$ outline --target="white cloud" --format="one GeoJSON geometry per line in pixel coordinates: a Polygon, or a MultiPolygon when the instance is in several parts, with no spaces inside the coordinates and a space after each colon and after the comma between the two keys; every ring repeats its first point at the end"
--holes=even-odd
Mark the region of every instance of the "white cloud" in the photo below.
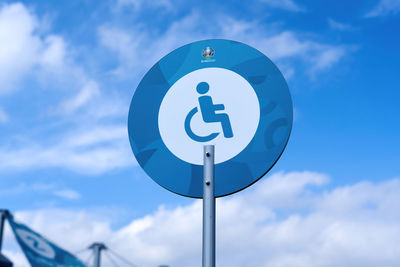
{"type": "Polygon", "coordinates": [[[95,97],[100,95],[100,92],[98,84],[94,81],[90,79],[83,87],[80,92],[79,92],[74,96],[71,98],[66,100],[60,104],[60,112],[65,113],[69,114],[77,110],[83,106],[84,106],[95,97]]]}
{"type": "Polygon", "coordinates": [[[132,7],[136,10],[139,10],[145,7],[156,8],[161,8],[166,10],[169,11],[173,10],[174,6],[170,0],[154,0],[150,2],[145,0],[117,0],[117,8],[132,7]]]}
{"type": "Polygon", "coordinates": [[[41,36],[37,33],[39,28],[39,23],[37,17],[33,14],[21,3],[14,3],[12,4],[3,4],[0,9],[0,41],[2,45],[0,47],[0,94],[6,93],[18,88],[21,79],[31,71],[38,69],[53,71],[58,68],[61,68],[64,64],[66,50],[64,40],[60,37],[55,35],[41,36]]]}
{"type": "Polygon", "coordinates": [[[31,183],[20,183],[15,186],[11,187],[6,187],[0,188],[0,196],[6,197],[4,196],[21,195],[19,196],[26,195],[29,193],[52,195],[61,198],[69,200],[76,200],[82,197],[77,191],[71,189],[65,188],[54,183],[35,183],[29,182],[31,183]]]}
{"type": "Polygon", "coordinates": [[[63,39],[59,36],[53,35],[48,35],[43,42],[45,45],[47,49],[43,51],[44,52],[40,55],[40,59],[41,64],[42,64],[48,68],[61,67],[64,63],[66,55],[67,50],[66,45],[63,39]]]}
{"type": "MultiPolygon", "coordinates": [[[[78,64],[79,49],[71,47],[61,36],[44,31],[38,16],[21,3],[0,5],[0,40],[2,44],[0,48],[0,94],[13,92],[24,85],[24,78],[32,78],[34,86],[26,86],[30,90],[37,89],[53,90],[43,101],[51,106],[40,106],[39,110],[29,110],[29,116],[41,116],[39,120],[49,122],[45,127],[38,125],[34,137],[26,136],[19,136],[15,133],[6,137],[0,146],[0,171],[36,169],[50,167],[60,167],[79,172],[94,174],[103,173],[112,169],[124,167],[135,164],[130,148],[125,127],[114,121],[126,116],[130,104],[115,93],[101,92],[99,82],[89,76],[88,71],[78,64]],[[89,135],[93,143],[76,145],[80,141],[88,140],[89,135]],[[105,119],[108,126],[103,125],[105,119]],[[20,141],[15,142],[18,137],[20,141]]],[[[0,107],[0,123],[7,123],[8,115],[0,107]]]]}
{"type": "Polygon", "coordinates": [[[29,192],[43,193],[48,192],[55,189],[57,185],[53,184],[33,183],[26,184],[28,183],[21,183],[17,185],[12,187],[1,188],[0,191],[0,195],[4,196],[11,195],[20,195],[25,194],[29,192]]]}
{"type": "Polygon", "coordinates": [[[339,62],[348,51],[349,48],[320,43],[315,41],[302,38],[300,35],[292,31],[282,31],[278,33],[267,34],[263,34],[263,30],[256,30],[261,28],[256,25],[249,26],[240,31],[232,31],[232,28],[240,28],[237,24],[241,25],[243,22],[231,19],[226,25],[223,32],[228,38],[244,42],[252,45],[257,48],[277,63],[283,70],[284,74],[294,72],[295,66],[293,63],[294,60],[299,59],[305,63],[307,67],[305,72],[313,76],[317,73],[329,69],[335,64],[339,62]],[[293,66],[288,68],[288,65],[293,66]],[[266,36],[261,38],[260,36],[266,36]]]}
{"type": "Polygon", "coordinates": [[[378,4],[370,11],[364,16],[367,17],[372,17],[383,16],[387,15],[396,14],[400,12],[400,1],[396,0],[380,0],[378,4]]]}
{"type": "MultiPolygon", "coordinates": [[[[265,39],[261,41],[259,41],[261,46],[266,48],[265,49],[270,55],[276,59],[295,56],[303,53],[313,48],[311,48],[312,43],[307,41],[302,42],[297,38],[293,32],[285,31],[278,34],[265,39]]],[[[253,39],[254,41],[254,36],[253,39]]]]}
{"type": "Polygon", "coordinates": [[[72,200],[76,200],[80,198],[82,196],[77,191],[69,189],[64,189],[62,190],[58,190],[53,192],[54,195],[65,199],[72,200]]]}
{"type": "Polygon", "coordinates": [[[0,107],[0,124],[4,124],[8,122],[9,118],[5,111],[0,107]]]}
{"type": "MultiPolygon", "coordinates": [[[[58,109],[57,115],[65,114],[69,115],[89,103],[94,97],[99,95],[100,91],[97,82],[90,78],[84,69],[76,63],[72,47],[68,46],[63,37],[43,31],[43,28],[49,27],[39,22],[39,18],[24,5],[20,3],[4,4],[0,6],[0,41],[2,44],[0,47],[0,95],[14,91],[25,86],[24,81],[25,78],[33,78],[33,80],[39,82],[39,87],[50,89],[57,89],[61,94],[66,87],[68,89],[67,94],[76,95],[61,103],[58,109]]],[[[4,122],[6,117],[1,115],[0,110],[0,122],[4,122]]],[[[31,86],[26,86],[32,90],[31,86]]]]}
{"type": "MultiPolygon", "coordinates": [[[[346,266],[351,267],[396,267],[400,259],[400,214],[395,211],[400,209],[400,179],[393,179],[374,184],[369,182],[361,182],[354,185],[331,188],[325,187],[330,180],[326,175],[310,172],[293,172],[291,173],[277,173],[259,182],[246,191],[217,200],[217,265],[234,267],[251,266],[285,267],[289,266],[326,267],[346,266]]],[[[23,222],[29,222],[30,226],[71,251],[78,251],[95,241],[105,241],[108,246],[139,266],[146,267],[153,267],[163,263],[168,264],[172,267],[189,267],[201,265],[201,201],[195,201],[190,205],[177,207],[173,209],[160,208],[154,213],[135,220],[121,229],[112,229],[110,216],[100,217],[84,211],[44,210],[16,213],[16,218],[23,222]],[[64,232],[70,233],[66,239],[64,232]]],[[[104,266],[113,266],[104,257],[104,266]]],[[[10,246],[8,241],[6,249],[10,246]]]]}
{"type": "Polygon", "coordinates": [[[22,4],[16,3],[17,4],[3,5],[0,11],[0,40],[1,44],[0,51],[0,81],[1,87],[0,92],[4,92],[10,90],[14,81],[21,75],[29,70],[37,61],[36,55],[42,48],[42,42],[38,36],[33,33],[37,25],[37,21],[22,4]]]}
{"type": "Polygon", "coordinates": [[[310,61],[314,63],[313,64],[310,70],[312,74],[322,70],[328,69],[333,65],[339,62],[340,60],[344,56],[346,52],[345,49],[338,47],[331,47],[327,48],[321,48],[321,51],[320,51],[314,56],[310,58],[310,61]]]}
{"type": "Polygon", "coordinates": [[[165,31],[160,32],[140,27],[132,29],[125,29],[104,25],[98,29],[100,42],[111,51],[117,54],[119,61],[119,67],[113,71],[121,75],[131,75],[133,69],[142,72],[171,50],[187,43],[202,39],[217,38],[225,38],[240,41],[251,45],[260,50],[277,62],[287,76],[294,74],[293,60],[299,59],[309,66],[308,71],[311,75],[329,68],[341,60],[347,51],[347,47],[324,44],[304,38],[299,34],[292,31],[271,31],[264,26],[255,21],[243,21],[221,14],[205,18],[200,13],[195,11],[183,18],[170,24],[165,31]],[[207,27],[212,21],[213,27],[207,27]],[[323,58],[322,63],[319,58],[323,58]]]}
{"type": "Polygon", "coordinates": [[[330,18],[328,19],[328,23],[331,29],[335,30],[344,31],[350,31],[354,29],[351,25],[344,24],[330,18]]]}
{"type": "Polygon", "coordinates": [[[96,126],[92,130],[89,124],[84,130],[76,130],[68,133],[55,143],[45,144],[24,144],[23,148],[4,146],[0,148],[0,170],[20,170],[57,167],[68,169],[77,172],[92,174],[100,174],[116,168],[131,166],[135,164],[128,140],[126,127],[120,125],[96,126]]]}
{"type": "Polygon", "coordinates": [[[305,11],[306,10],[302,7],[301,7],[292,0],[259,0],[269,6],[274,8],[278,8],[290,11],[297,12],[305,11]]]}
{"type": "Polygon", "coordinates": [[[100,43],[114,52],[118,55],[119,65],[117,69],[113,71],[115,74],[122,75],[127,75],[128,70],[132,69],[133,67],[137,65],[144,56],[142,53],[146,54],[146,52],[138,46],[143,42],[145,37],[144,34],[138,34],[134,36],[130,36],[127,32],[123,31],[120,29],[112,27],[103,26],[98,29],[100,43]]]}

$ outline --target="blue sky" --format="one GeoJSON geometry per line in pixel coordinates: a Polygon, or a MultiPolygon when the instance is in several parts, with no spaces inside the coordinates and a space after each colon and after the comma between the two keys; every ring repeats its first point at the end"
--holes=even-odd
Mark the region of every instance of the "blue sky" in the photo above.
{"type": "MultiPolygon", "coordinates": [[[[359,215],[368,223],[381,216],[380,229],[388,222],[395,232],[400,230],[400,224],[379,208],[365,213],[365,205],[371,203],[387,211],[400,189],[398,177],[400,172],[400,148],[399,91],[400,3],[395,0],[329,1],[260,0],[256,1],[171,1],[117,0],[83,1],[3,1],[0,6],[0,206],[11,210],[24,222],[32,221],[37,230],[48,229],[48,237],[64,243],[57,229],[71,229],[72,225],[101,225],[107,234],[92,233],[78,241],[66,243],[66,247],[77,251],[95,239],[119,240],[118,236],[127,231],[133,235],[141,231],[140,225],[149,220],[155,223],[148,229],[159,229],[160,237],[167,238],[158,222],[177,214],[197,217],[198,202],[172,194],[155,184],[138,166],[130,149],[126,124],[130,100],[141,78],[150,67],[168,52],[189,42],[211,38],[224,38],[244,42],[262,51],[276,63],[286,78],[293,98],[295,118],[291,139],[281,159],[268,175],[248,189],[220,202],[233,210],[242,199],[261,199],[272,202],[264,214],[271,212],[273,220],[254,221],[254,228],[286,225],[292,218],[309,219],[314,215],[335,214],[334,205],[359,215]],[[364,196],[354,204],[352,194],[364,196]],[[54,222],[55,227],[52,231],[46,221],[54,222]],[[277,190],[286,185],[289,193],[277,190]],[[263,190],[269,183],[277,186],[263,190]],[[317,202],[326,200],[322,209],[317,202]]],[[[259,243],[259,248],[271,246],[284,256],[272,260],[260,258],[257,266],[290,266],[287,246],[259,243]]],[[[171,266],[196,266],[185,263],[185,255],[165,256],[159,252],[160,260],[170,261],[171,266]]],[[[399,257],[389,253],[368,266],[392,266],[399,257]]],[[[136,258],[120,248],[129,258],[150,267],[154,256],[136,258]]],[[[366,266],[359,256],[346,262],[336,263],[348,266],[366,266]]],[[[15,259],[21,256],[11,239],[5,246],[15,259]]],[[[337,225],[339,217],[327,216],[324,225],[337,225]]],[[[220,260],[228,259],[235,249],[223,251],[220,260]]],[[[293,238],[286,242],[300,246],[304,240],[293,238]]],[[[160,249],[173,249],[173,244],[161,242],[160,249]]],[[[387,232],[376,238],[388,236],[387,244],[395,243],[387,232]]],[[[308,261],[294,257],[292,263],[301,264],[308,261]]],[[[333,250],[329,255],[344,255],[341,251],[333,250]]],[[[197,243],[188,255],[196,255],[197,243]]],[[[221,237],[221,243],[228,243],[229,238],[221,237]]],[[[309,254],[299,248],[299,255],[309,254]]],[[[337,237],[326,237],[330,242],[337,237]]],[[[249,216],[257,214],[254,209],[249,216]]]]}

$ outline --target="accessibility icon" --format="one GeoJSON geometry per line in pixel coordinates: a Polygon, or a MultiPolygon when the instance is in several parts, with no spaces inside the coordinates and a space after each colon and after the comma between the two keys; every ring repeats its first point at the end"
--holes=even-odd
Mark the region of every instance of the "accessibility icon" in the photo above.
{"type": "MultiPolygon", "coordinates": [[[[201,82],[197,85],[196,89],[199,94],[203,95],[198,98],[202,118],[206,123],[210,123],[217,122],[221,123],[223,132],[225,138],[233,138],[233,133],[229,117],[226,113],[216,113],[216,111],[225,109],[225,106],[222,104],[213,104],[212,97],[208,95],[204,95],[209,91],[209,84],[206,82],[201,82]]],[[[196,141],[201,142],[207,142],[212,140],[218,136],[219,132],[210,134],[206,136],[198,136],[191,130],[190,125],[191,120],[194,115],[198,112],[198,108],[196,107],[190,111],[185,120],[185,130],[189,137],[196,141]]]]}
{"type": "Polygon", "coordinates": [[[158,125],[162,141],[171,152],[180,159],[186,162],[199,165],[203,165],[202,152],[203,146],[207,144],[217,145],[219,151],[214,162],[219,163],[227,161],[241,152],[253,138],[259,124],[260,114],[260,105],[254,89],[243,77],[232,71],[222,68],[206,68],[193,71],[182,77],[172,85],[164,97],[159,108],[158,125]]]}

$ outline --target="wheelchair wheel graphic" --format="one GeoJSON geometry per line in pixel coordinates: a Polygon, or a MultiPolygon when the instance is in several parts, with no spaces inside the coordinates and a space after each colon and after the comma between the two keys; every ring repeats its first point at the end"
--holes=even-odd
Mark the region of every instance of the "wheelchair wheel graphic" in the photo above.
{"type": "Polygon", "coordinates": [[[185,126],[185,130],[188,136],[192,139],[198,142],[207,142],[212,140],[216,138],[219,134],[220,133],[212,133],[206,136],[200,136],[194,133],[191,128],[190,124],[193,117],[197,112],[198,114],[198,108],[196,107],[190,111],[186,117],[184,125],[185,126]]]}

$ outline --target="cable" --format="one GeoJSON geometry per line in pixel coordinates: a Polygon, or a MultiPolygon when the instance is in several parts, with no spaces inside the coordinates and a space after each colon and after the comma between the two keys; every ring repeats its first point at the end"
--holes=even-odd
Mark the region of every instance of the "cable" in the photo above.
{"type": "Polygon", "coordinates": [[[109,254],[110,253],[103,253],[105,256],[106,254],[106,256],[111,262],[115,267],[118,267],[118,264],[113,260],[109,254]]]}
{"type": "Polygon", "coordinates": [[[85,266],[91,266],[90,262],[94,256],[94,253],[93,252],[89,254],[89,256],[86,261],[84,261],[85,266]]]}
{"type": "Polygon", "coordinates": [[[74,253],[75,255],[78,254],[79,254],[88,250],[90,249],[87,248],[83,248],[85,249],[82,249],[74,253]]]}
{"type": "Polygon", "coordinates": [[[130,266],[134,267],[138,267],[138,266],[134,264],[125,258],[118,254],[114,251],[109,248],[108,249],[113,255],[117,257],[124,262],[130,266]]]}
{"type": "MultiPolygon", "coordinates": [[[[92,254],[93,252],[87,248],[83,248],[85,249],[82,249],[74,253],[74,255],[78,256],[76,255],[81,254],[87,251],[88,251],[92,252],[90,253],[88,259],[85,261],[81,259],[83,258],[79,259],[86,265],[84,266],[89,266],[89,262],[88,262],[91,258],[93,256],[92,254]]],[[[83,255],[81,256],[79,256],[78,259],[81,257],[83,257],[83,255]]]]}
{"type": "Polygon", "coordinates": [[[108,257],[115,260],[116,259],[121,260],[114,255],[115,254],[108,253],[109,252],[107,249],[107,255],[108,257]]]}

